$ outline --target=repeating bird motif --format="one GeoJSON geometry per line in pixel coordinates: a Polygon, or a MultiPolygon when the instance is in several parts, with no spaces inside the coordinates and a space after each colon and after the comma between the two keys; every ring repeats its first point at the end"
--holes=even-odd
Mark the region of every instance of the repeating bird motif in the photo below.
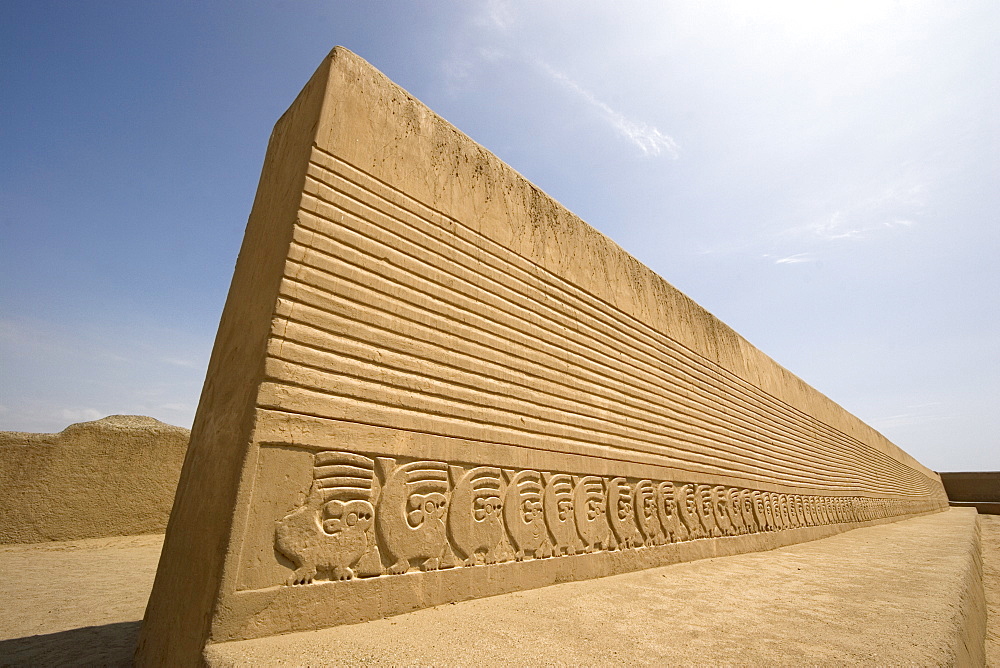
{"type": "Polygon", "coordinates": [[[579,479],[574,488],[574,507],[577,530],[584,544],[584,551],[589,552],[600,549],[608,549],[610,542],[611,532],[607,517],[607,498],[602,479],[595,476],[586,476],[579,479]]]}
{"type": "Polygon", "coordinates": [[[519,561],[608,550],[658,549],[671,543],[722,536],[733,536],[843,522],[858,522],[921,510],[903,500],[807,495],[712,484],[509,469],[487,466],[460,466],[441,461],[400,461],[391,457],[374,458],[346,451],[323,450],[313,453],[311,482],[299,505],[275,521],[275,550],[292,564],[287,584],[302,585],[324,580],[349,580],[386,574],[405,574],[415,567],[428,571],[457,565],[456,556],[467,566],[498,563],[512,557],[519,561]]]}
{"type": "Polygon", "coordinates": [[[276,549],[294,563],[296,568],[288,580],[289,584],[307,584],[317,579],[349,580],[355,576],[353,567],[369,549],[374,513],[372,502],[373,460],[353,453],[334,451],[322,451],[314,455],[313,480],[305,502],[276,523],[276,549]]]}
{"type": "Polygon", "coordinates": [[[656,498],[658,515],[663,532],[665,542],[676,542],[686,540],[688,536],[688,530],[685,524],[681,521],[679,513],[679,505],[680,501],[676,492],[674,485],[671,481],[663,481],[656,485],[656,498]]]}
{"type": "Polygon", "coordinates": [[[423,571],[436,570],[446,564],[449,548],[445,523],[449,502],[448,468],[444,462],[424,461],[412,462],[395,467],[393,459],[383,458],[379,462],[390,472],[382,490],[378,508],[377,525],[378,534],[393,560],[389,568],[390,574],[406,573],[415,561],[423,571]]]}
{"type": "Polygon", "coordinates": [[[677,487],[677,509],[680,519],[686,530],[688,538],[693,539],[699,538],[705,535],[704,528],[699,518],[698,509],[698,501],[695,494],[694,485],[690,484],[682,484],[677,487]]]}
{"type": "Polygon", "coordinates": [[[633,506],[636,520],[642,534],[645,546],[660,545],[665,542],[663,529],[661,525],[658,510],[656,489],[652,480],[639,480],[633,487],[633,506]]]}
{"type": "Polygon", "coordinates": [[[542,474],[545,485],[543,496],[543,514],[546,525],[553,539],[554,555],[572,555],[576,553],[580,539],[577,532],[576,525],[574,499],[574,488],[572,476],[565,474],[542,474]]]}
{"type": "Polygon", "coordinates": [[[619,549],[634,548],[644,543],[636,521],[636,511],[631,487],[625,478],[619,477],[611,480],[608,486],[608,511],[607,515],[619,549]]]}
{"type": "Polygon", "coordinates": [[[470,566],[477,564],[477,558],[488,564],[497,563],[497,549],[503,536],[501,482],[499,469],[491,467],[476,467],[463,474],[459,468],[453,467],[453,475],[457,480],[452,495],[452,500],[448,516],[448,528],[454,545],[465,560],[465,565],[470,566]]]}
{"type": "Polygon", "coordinates": [[[528,470],[518,472],[509,479],[503,508],[503,518],[516,549],[515,558],[519,562],[529,555],[538,558],[550,556],[552,552],[548,539],[544,514],[542,477],[539,472],[528,470]]]}

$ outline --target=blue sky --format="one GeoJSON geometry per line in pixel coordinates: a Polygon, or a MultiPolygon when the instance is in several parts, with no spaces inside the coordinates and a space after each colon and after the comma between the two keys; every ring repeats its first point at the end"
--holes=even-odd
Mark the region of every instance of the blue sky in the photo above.
{"type": "Polygon", "coordinates": [[[990,0],[961,2],[742,2],[341,2],[6,2],[0,11],[0,430],[57,431],[74,422],[124,412],[190,427],[271,128],[327,52],[337,43],[353,50],[795,373],[936,470],[1000,470],[1000,268],[1000,40],[1000,3],[990,0]]]}

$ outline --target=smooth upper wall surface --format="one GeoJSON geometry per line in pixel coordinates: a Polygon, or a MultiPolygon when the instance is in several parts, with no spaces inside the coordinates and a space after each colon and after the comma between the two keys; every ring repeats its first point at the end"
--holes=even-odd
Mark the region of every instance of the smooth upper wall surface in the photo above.
{"type": "Polygon", "coordinates": [[[939,478],[870,428],[798,379],[355,55],[339,47],[331,53],[275,128],[214,349],[137,654],[143,663],[193,662],[207,644],[365,620],[440,603],[708,556],[765,549],[947,506],[939,478]]]}
{"type": "Polygon", "coordinates": [[[189,437],[189,431],[148,417],[115,415],[99,420],[71,425],[57,435],[0,431],[0,543],[31,543],[164,532],[166,526],[189,437]]]}

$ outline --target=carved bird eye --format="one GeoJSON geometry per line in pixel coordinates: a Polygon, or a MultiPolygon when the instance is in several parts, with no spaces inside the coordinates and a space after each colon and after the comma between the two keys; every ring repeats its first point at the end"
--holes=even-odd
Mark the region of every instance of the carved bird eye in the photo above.
{"type": "Polygon", "coordinates": [[[618,515],[619,519],[624,520],[628,518],[632,513],[631,505],[630,502],[624,499],[619,499],[618,506],[618,515]]]}
{"type": "Polygon", "coordinates": [[[542,512],[542,503],[531,499],[526,499],[522,501],[521,508],[523,520],[527,523],[533,522],[536,518],[540,516],[542,512]]]}
{"type": "Polygon", "coordinates": [[[426,512],[425,510],[427,502],[425,496],[416,494],[410,496],[407,503],[411,509],[406,516],[408,525],[413,528],[418,528],[424,522],[426,512]]]}
{"type": "Polygon", "coordinates": [[[357,524],[358,520],[358,513],[352,512],[347,515],[346,520],[346,524],[353,527],[357,524]]]}
{"type": "Polygon", "coordinates": [[[572,500],[568,499],[560,499],[557,504],[558,517],[560,521],[566,521],[570,514],[572,514],[574,506],[572,500]]]}
{"type": "Polygon", "coordinates": [[[587,516],[588,520],[593,521],[603,515],[605,511],[600,500],[591,498],[586,501],[587,516]]]}

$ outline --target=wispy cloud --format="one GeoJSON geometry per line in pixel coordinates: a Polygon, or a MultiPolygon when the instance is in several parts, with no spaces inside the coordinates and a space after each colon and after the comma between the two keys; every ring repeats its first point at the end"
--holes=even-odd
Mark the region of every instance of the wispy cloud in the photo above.
{"type": "Polygon", "coordinates": [[[202,368],[201,364],[192,360],[180,358],[161,358],[161,362],[171,365],[194,369],[198,369],[202,368]]]}
{"type": "Polygon", "coordinates": [[[67,408],[61,410],[59,416],[62,420],[73,423],[77,422],[92,421],[105,417],[102,413],[96,409],[92,408],[67,408]]]}
{"type": "Polygon", "coordinates": [[[762,257],[769,260],[778,265],[789,264],[798,264],[816,262],[817,260],[813,253],[804,252],[786,256],[780,257],[768,254],[764,254],[762,257]]]}
{"type": "Polygon", "coordinates": [[[636,146],[647,156],[657,156],[665,154],[674,159],[679,158],[679,146],[675,140],[655,127],[644,123],[630,120],[564,74],[542,61],[538,61],[539,67],[550,77],[585,100],[602,115],[619,134],[636,146]]]}
{"type": "Polygon", "coordinates": [[[913,227],[924,204],[924,188],[919,184],[892,183],[873,193],[837,207],[831,213],[820,216],[808,223],[787,229],[785,234],[810,237],[815,240],[830,241],[867,239],[886,229],[913,227]]]}
{"type": "Polygon", "coordinates": [[[508,50],[495,46],[480,46],[467,50],[457,49],[446,59],[441,63],[441,71],[445,82],[453,95],[461,94],[466,88],[470,82],[475,80],[480,73],[478,70],[484,65],[496,65],[511,58],[508,50]]]}
{"type": "Polygon", "coordinates": [[[809,224],[805,226],[807,231],[822,239],[830,240],[853,239],[859,239],[863,237],[866,230],[851,224],[843,211],[836,211],[825,219],[809,224]]]}
{"type": "Polygon", "coordinates": [[[515,21],[515,14],[510,4],[504,0],[487,0],[482,11],[476,17],[474,22],[479,26],[502,31],[508,30],[515,21]]]}
{"type": "Polygon", "coordinates": [[[955,418],[957,416],[941,410],[942,402],[930,402],[906,407],[902,413],[873,419],[869,422],[877,429],[890,429],[923,425],[955,418]]]}

